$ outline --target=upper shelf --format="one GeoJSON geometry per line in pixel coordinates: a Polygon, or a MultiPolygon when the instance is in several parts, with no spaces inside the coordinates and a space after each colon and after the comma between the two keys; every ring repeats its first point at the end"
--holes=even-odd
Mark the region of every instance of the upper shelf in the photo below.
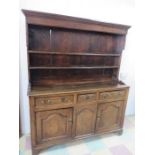
{"type": "Polygon", "coordinates": [[[65,53],[61,52],[54,52],[42,51],[38,51],[30,50],[27,52],[37,54],[46,54],[61,55],[68,55],[83,56],[118,56],[118,57],[122,55],[120,54],[110,54],[106,53],[108,54],[93,53],[78,53],[64,52],[65,53]]]}
{"type": "Polygon", "coordinates": [[[38,66],[40,67],[29,67],[29,69],[106,69],[115,68],[119,68],[119,66],[74,66],[66,67],[68,66],[64,67],[63,66],[59,67],[61,66],[48,67],[44,67],[38,66]]]}

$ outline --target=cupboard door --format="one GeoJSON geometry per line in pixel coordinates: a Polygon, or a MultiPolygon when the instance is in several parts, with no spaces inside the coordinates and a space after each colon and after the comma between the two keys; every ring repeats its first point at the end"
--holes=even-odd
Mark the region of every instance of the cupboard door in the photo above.
{"type": "Polygon", "coordinates": [[[77,107],[76,112],[76,117],[75,132],[75,136],[78,137],[87,136],[93,134],[94,134],[95,123],[96,115],[96,111],[97,107],[96,104],[91,104],[93,105],[88,104],[90,105],[86,105],[77,107]]]}
{"type": "Polygon", "coordinates": [[[66,109],[61,109],[48,111],[38,112],[36,113],[36,117],[37,133],[37,137],[38,143],[41,143],[47,141],[51,141],[53,142],[65,139],[71,137],[72,123],[72,108],[68,108],[66,109]]]}
{"type": "Polygon", "coordinates": [[[121,124],[121,120],[123,104],[124,101],[114,101],[116,102],[103,103],[99,104],[98,107],[97,116],[96,127],[96,131],[97,133],[101,132],[105,132],[118,129],[122,126],[120,126],[121,124]]]}

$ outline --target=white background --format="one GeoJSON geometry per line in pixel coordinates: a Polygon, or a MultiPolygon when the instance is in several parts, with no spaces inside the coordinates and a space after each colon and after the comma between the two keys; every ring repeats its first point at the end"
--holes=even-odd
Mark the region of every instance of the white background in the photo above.
{"type": "MultiPolygon", "coordinates": [[[[107,0],[109,1],[104,0],[100,1],[80,0],[75,1],[71,0],[63,0],[65,1],[59,0],[21,0],[20,7],[22,9],[41,11],[44,12],[62,14],[71,16],[87,18],[105,22],[109,22],[129,25],[133,26],[134,5],[134,0],[107,0]]],[[[22,130],[24,134],[30,132],[29,113],[29,108],[27,92],[28,82],[27,56],[26,45],[25,19],[25,18],[22,12],[20,12],[20,73],[20,100],[21,114],[22,126],[22,130]]],[[[133,27],[129,31],[127,37],[126,47],[123,53],[122,62],[120,72],[120,79],[130,86],[130,90],[126,113],[128,115],[134,114],[134,57],[134,50],[133,43],[134,31],[133,27]]]]}
{"type": "MultiPolygon", "coordinates": [[[[109,14],[116,17],[112,19],[116,19],[120,18],[116,13],[116,11],[122,8],[123,12],[120,16],[125,16],[123,21],[134,20],[133,33],[129,36],[134,36],[127,45],[129,49],[133,49],[130,51],[134,52],[135,66],[135,75],[136,87],[135,91],[136,97],[135,96],[136,114],[136,144],[135,155],[154,155],[155,153],[154,145],[155,133],[155,75],[155,38],[154,40],[155,32],[155,4],[154,0],[136,0],[135,10],[133,14],[133,19],[129,18],[129,16],[125,13],[126,8],[124,4],[127,0],[123,0],[121,4],[115,0],[109,4],[109,0],[106,2],[102,0],[90,0],[88,4],[83,12],[88,12],[90,3],[94,3],[92,12],[92,14],[99,11],[103,11],[102,6],[107,12],[107,14],[101,14],[108,17],[102,20],[108,21],[109,14]],[[113,7],[116,5],[118,6],[118,3],[122,7],[113,7]],[[131,48],[130,48],[129,44],[132,44],[131,48]]],[[[1,145],[0,154],[13,155],[17,155],[19,152],[19,135],[18,137],[19,131],[19,74],[19,34],[21,27],[21,25],[19,30],[19,21],[20,11],[19,5],[17,0],[12,1],[8,0],[0,1],[0,44],[0,111],[0,120],[1,124],[0,129],[1,145]]],[[[49,8],[58,3],[64,3],[63,0],[60,2],[54,0],[49,8]]],[[[77,4],[76,4],[78,8],[76,12],[81,12],[77,4]]],[[[66,6],[56,7],[59,8],[64,8],[66,6]]],[[[44,0],[46,6],[48,1],[44,0]]],[[[76,3],[81,2],[73,0],[76,3]]],[[[73,2],[69,2],[72,4],[66,4],[69,5],[73,4],[73,2]]],[[[31,0],[32,4],[35,0],[31,0]]],[[[101,15],[97,14],[97,18],[101,15]]],[[[52,8],[52,12],[54,12],[52,8]]]]}

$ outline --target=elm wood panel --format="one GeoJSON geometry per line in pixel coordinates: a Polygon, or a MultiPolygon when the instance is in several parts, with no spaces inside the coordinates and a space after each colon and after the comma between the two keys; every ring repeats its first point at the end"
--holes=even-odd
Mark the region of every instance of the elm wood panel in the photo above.
{"type": "Polygon", "coordinates": [[[29,26],[28,30],[28,34],[29,38],[28,37],[29,42],[29,46],[28,49],[33,50],[39,50],[46,51],[50,51],[51,47],[50,34],[50,28],[38,26],[29,26]]]}
{"type": "Polygon", "coordinates": [[[111,53],[111,51],[116,51],[114,52],[120,54],[121,52],[124,48],[124,44],[122,43],[124,40],[125,39],[124,36],[107,34],[101,33],[90,32],[73,30],[61,29],[51,29],[51,39],[52,49],[50,49],[54,52],[64,52],[64,53],[69,51],[75,53],[73,52],[86,53],[107,53],[111,53]]]}
{"type": "Polygon", "coordinates": [[[96,115],[97,104],[86,104],[88,105],[77,106],[75,111],[76,111],[75,129],[75,137],[80,137],[94,134],[95,125],[96,115]]]}
{"type": "Polygon", "coordinates": [[[65,109],[61,109],[46,111],[40,112],[36,112],[36,123],[37,129],[36,127],[37,133],[37,141],[38,143],[42,143],[50,140],[52,145],[52,141],[61,141],[62,139],[66,139],[71,137],[72,133],[72,121],[73,109],[71,108],[67,108],[65,109]]]}
{"type": "Polygon", "coordinates": [[[50,85],[63,84],[67,83],[70,84],[75,83],[73,84],[79,83],[83,83],[81,82],[87,83],[88,81],[88,83],[92,81],[101,81],[110,80],[113,73],[113,69],[108,69],[86,70],[75,70],[69,69],[71,70],[31,70],[31,82],[32,86],[38,85],[46,86],[50,85]]]}
{"type": "Polygon", "coordinates": [[[96,133],[109,131],[112,130],[121,128],[121,118],[125,116],[122,116],[122,113],[124,101],[116,101],[112,102],[100,103],[98,106],[97,116],[96,125],[96,133]]]}
{"type": "Polygon", "coordinates": [[[78,29],[89,31],[105,32],[109,33],[118,34],[123,34],[125,35],[130,27],[131,26],[116,24],[100,22],[86,19],[85,19],[74,17],[67,16],[54,14],[44,13],[31,11],[25,10],[23,10],[24,14],[25,14],[27,23],[31,24],[48,26],[61,27],[65,28],[78,29]]]}
{"type": "Polygon", "coordinates": [[[40,66],[50,67],[51,66],[59,67],[64,66],[62,67],[77,66],[117,66],[119,61],[119,57],[112,57],[108,56],[104,57],[94,56],[83,56],[77,55],[79,56],[69,55],[59,55],[41,54],[31,53],[29,57],[30,57],[30,65],[31,67],[40,66]]]}

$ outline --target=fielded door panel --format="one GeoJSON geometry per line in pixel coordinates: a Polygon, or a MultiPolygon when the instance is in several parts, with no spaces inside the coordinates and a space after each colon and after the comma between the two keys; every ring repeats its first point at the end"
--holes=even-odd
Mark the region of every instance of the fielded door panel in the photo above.
{"type": "Polygon", "coordinates": [[[68,108],[66,109],[61,109],[48,111],[38,112],[36,113],[36,117],[37,135],[37,142],[40,143],[48,141],[53,141],[51,142],[62,140],[68,138],[70,138],[72,133],[72,108],[68,108]]]}
{"type": "Polygon", "coordinates": [[[98,105],[97,117],[96,124],[96,131],[97,133],[110,131],[112,130],[119,129],[120,127],[121,119],[123,104],[124,101],[117,101],[113,102],[101,103],[98,105]]]}
{"type": "Polygon", "coordinates": [[[75,137],[80,137],[87,136],[93,134],[94,134],[95,123],[96,117],[96,111],[97,107],[96,104],[86,104],[88,105],[80,106],[76,109],[76,114],[75,129],[75,137]]]}

